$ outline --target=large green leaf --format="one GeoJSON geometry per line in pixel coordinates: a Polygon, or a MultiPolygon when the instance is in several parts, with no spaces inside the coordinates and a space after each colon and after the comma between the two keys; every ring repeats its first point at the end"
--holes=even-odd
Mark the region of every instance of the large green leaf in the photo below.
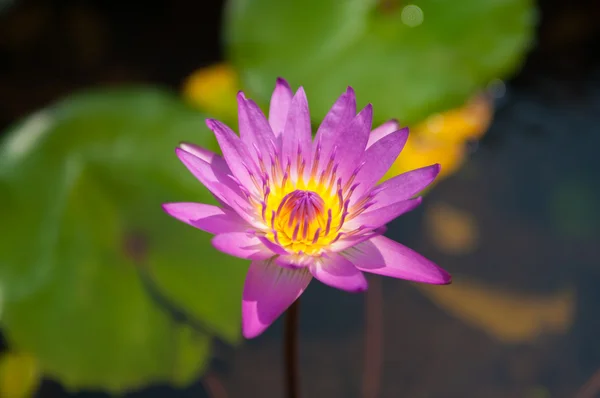
{"type": "Polygon", "coordinates": [[[517,67],[532,40],[535,13],[532,0],[415,0],[411,2],[362,0],[229,0],[226,16],[226,41],[231,58],[240,72],[243,86],[264,103],[268,99],[277,76],[286,77],[294,86],[303,85],[308,93],[313,117],[321,119],[339,94],[349,85],[354,87],[360,101],[373,103],[378,121],[396,117],[406,124],[418,121],[431,114],[462,103],[468,96],[494,79],[504,77],[517,67]]]}
{"type": "Polygon", "coordinates": [[[26,119],[10,132],[0,147],[0,292],[2,299],[1,323],[10,343],[17,350],[31,353],[39,359],[43,371],[73,388],[104,388],[115,392],[153,382],[188,383],[200,374],[209,359],[211,338],[217,336],[231,343],[239,341],[241,289],[246,268],[243,261],[223,255],[212,248],[209,235],[170,218],[160,208],[161,203],[169,201],[215,202],[208,191],[190,175],[174,154],[174,146],[184,140],[215,148],[215,143],[204,123],[204,116],[181,103],[176,97],[157,89],[129,88],[75,95],[26,119]]]}

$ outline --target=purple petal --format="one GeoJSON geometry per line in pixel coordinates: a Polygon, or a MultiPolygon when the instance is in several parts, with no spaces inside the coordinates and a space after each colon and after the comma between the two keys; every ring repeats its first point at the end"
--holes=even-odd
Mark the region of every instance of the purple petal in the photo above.
{"type": "Polygon", "coordinates": [[[271,97],[269,115],[269,121],[275,137],[279,137],[283,132],[288,115],[289,108],[292,101],[293,93],[287,81],[281,78],[278,78],[276,84],[275,89],[271,97]]]}
{"type": "Polygon", "coordinates": [[[264,260],[273,257],[275,254],[264,245],[257,236],[255,236],[246,232],[229,232],[216,235],[212,240],[212,243],[215,248],[223,252],[232,256],[246,259],[259,260],[264,260]]]}
{"type": "Polygon", "coordinates": [[[275,147],[275,136],[267,119],[261,110],[254,101],[245,98],[244,94],[240,92],[237,97],[238,103],[238,115],[240,135],[241,140],[246,146],[250,154],[258,166],[261,158],[267,169],[270,170],[270,161],[272,152],[275,147]]]}
{"type": "Polygon", "coordinates": [[[242,217],[246,220],[251,222],[252,218],[248,214],[248,206],[247,202],[243,197],[238,185],[220,168],[213,166],[196,156],[180,148],[176,148],[176,153],[179,158],[193,175],[215,195],[217,199],[234,209],[242,217]]]}
{"type": "Polygon", "coordinates": [[[334,146],[338,139],[338,136],[343,133],[344,128],[349,125],[356,115],[356,100],[354,90],[349,86],[345,93],[339,97],[325,117],[318,129],[315,137],[313,151],[313,160],[317,153],[316,149],[320,145],[320,164],[322,165],[327,162],[334,146]]]}
{"type": "Polygon", "coordinates": [[[307,269],[294,270],[280,267],[269,261],[254,261],[251,265],[247,274],[243,292],[242,305],[242,331],[245,338],[253,338],[261,334],[269,326],[303,293],[312,278],[307,269]]]}
{"type": "Polygon", "coordinates": [[[371,128],[373,113],[372,105],[368,104],[337,137],[338,138],[334,145],[336,149],[336,162],[339,162],[339,166],[337,176],[342,178],[342,181],[346,181],[351,174],[356,171],[359,161],[363,156],[371,128]]]}
{"type": "Polygon", "coordinates": [[[441,167],[438,163],[430,166],[425,167],[407,172],[392,178],[375,187],[376,192],[374,196],[374,204],[369,210],[373,210],[393,204],[397,202],[404,201],[414,196],[422,191],[432,182],[433,182],[440,171],[441,167]]]}
{"type": "Polygon", "coordinates": [[[418,282],[433,284],[447,284],[451,283],[451,275],[429,260],[412,250],[394,241],[383,236],[379,236],[347,250],[343,255],[359,269],[366,272],[397,278],[418,282]]]}
{"type": "Polygon", "coordinates": [[[258,235],[258,237],[261,242],[270,250],[274,253],[280,255],[285,255],[290,254],[284,248],[277,244],[269,240],[267,237],[258,235]]]}
{"type": "Polygon", "coordinates": [[[275,263],[282,267],[295,269],[300,268],[305,268],[312,264],[314,260],[312,257],[300,254],[301,255],[295,254],[288,254],[284,255],[281,255],[276,258],[275,263]]]}
{"type": "Polygon", "coordinates": [[[331,253],[324,255],[320,258],[321,259],[308,267],[313,276],[322,282],[332,287],[351,292],[361,292],[366,290],[368,286],[364,275],[347,259],[335,253],[331,253]]]}
{"type": "Polygon", "coordinates": [[[399,130],[399,124],[397,120],[392,119],[384,123],[378,127],[374,129],[371,133],[367,145],[367,149],[376,142],[387,135],[399,130]]]}
{"type": "Polygon", "coordinates": [[[344,223],[343,228],[345,230],[353,230],[360,227],[376,228],[385,225],[401,215],[414,209],[422,202],[422,197],[400,201],[384,207],[380,207],[374,210],[369,209],[363,213],[355,217],[344,223]]]}
{"type": "Polygon", "coordinates": [[[388,134],[365,151],[363,159],[364,163],[355,180],[358,185],[353,194],[353,199],[359,199],[366,193],[382,178],[392,165],[402,150],[408,138],[408,127],[404,129],[388,134]]]}
{"type": "Polygon", "coordinates": [[[222,169],[225,174],[232,174],[228,166],[223,157],[207,149],[201,147],[194,144],[183,142],[178,146],[183,150],[192,154],[207,162],[212,166],[222,169]]]}
{"type": "MultiPolygon", "coordinates": [[[[298,165],[304,159],[309,159],[311,152],[312,139],[309,109],[306,95],[303,88],[300,87],[292,100],[282,138],[281,159],[283,163],[291,162],[291,169],[294,176],[296,176],[298,165]]],[[[310,165],[306,165],[305,170],[310,172],[310,165]]]]}
{"type": "Polygon", "coordinates": [[[376,236],[384,234],[386,230],[386,226],[384,226],[371,230],[367,229],[362,233],[358,233],[348,237],[342,237],[335,242],[329,245],[328,250],[334,252],[340,252],[357,245],[376,236]]]}
{"type": "Polygon", "coordinates": [[[162,205],[165,212],[175,218],[186,223],[202,230],[213,234],[217,234],[238,231],[245,231],[251,226],[247,223],[232,210],[224,209],[211,205],[198,203],[184,202],[180,203],[166,203],[162,205]]]}
{"type": "Polygon", "coordinates": [[[214,119],[207,119],[206,123],[210,129],[214,132],[225,159],[232,173],[239,181],[243,185],[252,192],[256,192],[257,188],[250,177],[250,173],[257,175],[258,171],[250,156],[248,149],[234,132],[226,125],[214,119]]]}

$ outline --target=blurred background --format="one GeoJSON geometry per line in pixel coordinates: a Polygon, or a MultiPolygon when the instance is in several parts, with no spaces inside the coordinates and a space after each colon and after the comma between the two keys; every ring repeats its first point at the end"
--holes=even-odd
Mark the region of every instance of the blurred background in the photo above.
{"type": "Polygon", "coordinates": [[[600,177],[595,161],[600,142],[600,52],[594,49],[600,38],[600,2],[593,0],[290,0],[168,1],[0,0],[0,398],[104,397],[283,397],[282,326],[279,320],[259,338],[243,342],[240,333],[240,299],[247,262],[222,255],[210,247],[209,236],[164,215],[159,204],[169,201],[212,202],[212,198],[177,160],[172,149],[182,140],[219,150],[203,119],[216,116],[236,128],[235,94],[240,88],[266,109],[277,75],[306,88],[315,127],[347,84],[355,87],[360,107],[372,101],[377,125],[393,117],[411,128],[411,139],[387,177],[434,162],[442,163],[443,175],[425,194],[423,206],[390,224],[387,235],[420,252],[454,274],[453,285],[437,287],[373,277],[367,294],[353,295],[313,283],[302,298],[300,329],[302,394],[306,397],[490,397],[600,397],[600,263],[600,177]]]}

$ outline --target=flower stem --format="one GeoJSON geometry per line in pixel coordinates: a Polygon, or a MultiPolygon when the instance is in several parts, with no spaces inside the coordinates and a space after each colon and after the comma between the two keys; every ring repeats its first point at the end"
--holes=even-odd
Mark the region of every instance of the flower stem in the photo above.
{"type": "Polygon", "coordinates": [[[382,277],[368,278],[369,288],[365,295],[365,339],[363,386],[363,398],[377,398],[380,394],[380,389],[383,360],[383,344],[384,336],[383,319],[384,315],[383,310],[383,298],[382,277]]]}
{"type": "Polygon", "coordinates": [[[298,329],[299,307],[299,299],[297,299],[289,308],[286,313],[285,321],[284,350],[284,354],[286,373],[286,396],[289,398],[299,398],[300,395],[299,391],[298,352],[298,329]]]}

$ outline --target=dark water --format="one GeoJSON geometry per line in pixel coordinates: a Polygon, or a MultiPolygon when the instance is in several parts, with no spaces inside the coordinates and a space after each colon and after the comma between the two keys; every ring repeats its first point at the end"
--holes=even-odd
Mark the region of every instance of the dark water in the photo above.
{"type": "MultiPolygon", "coordinates": [[[[596,162],[600,139],[600,62],[592,46],[599,41],[600,2],[542,2],[538,44],[520,74],[507,84],[505,95],[498,98],[494,121],[486,137],[473,148],[468,164],[456,175],[444,181],[428,195],[421,208],[391,224],[388,235],[424,253],[453,273],[459,294],[441,297],[405,282],[372,278],[369,296],[351,295],[313,283],[302,299],[301,332],[302,389],[305,397],[360,397],[365,384],[382,397],[600,397],[600,380],[586,384],[600,367],[600,208],[600,175],[596,162]],[[463,236],[450,248],[435,236],[463,236]],[[459,219],[447,231],[439,231],[440,220],[459,219]]],[[[199,2],[194,5],[182,0],[149,2],[143,13],[127,2],[23,1],[0,17],[0,32],[5,38],[0,46],[0,127],[80,87],[144,80],[176,87],[194,69],[219,59],[220,2],[199,2]],[[44,21],[43,27],[23,32],[26,23],[35,26],[36,17],[44,21]],[[88,50],[87,36],[97,38],[96,52],[88,50]]],[[[246,342],[239,350],[219,346],[208,383],[214,397],[278,397],[282,393],[281,322],[277,322],[261,338],[246,342]],[[222,384],[228,395],[219,395],[215,384],[222,384]]],[[[204,382],[179,392],[160,386],[128,395],[132,397],[208,397],[204,382]]],[[[60,386],[47,380],[37,395],[41,398],[105,396],[89,392],[68,395],[60,386]]]]}

